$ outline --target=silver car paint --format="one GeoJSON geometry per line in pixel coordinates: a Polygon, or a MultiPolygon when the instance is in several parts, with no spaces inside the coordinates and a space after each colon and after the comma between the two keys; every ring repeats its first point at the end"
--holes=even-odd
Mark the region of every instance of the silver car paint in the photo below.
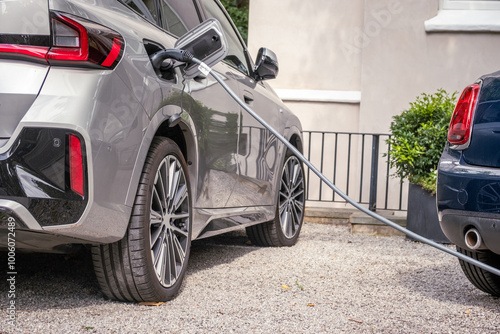
{"type": "Polygon", "coordinates": [[[0,0],[0,14],[2,18],[0,21],[0,32],[6,34],[24,34],[28,35],[32,34],[41,35],[50,35],[50,31],[48,9],[48,0],[19,0],[15,1],[9,0],[0,0]]]}
{"type": "MultiPolygon", "coordinates": [[[[251,145],[242,139],[242,135],[255,125],[229,97],[224,101],[225,93],[209,79],[187,81],[186,91],[192,97],[183,99],[183,109],[180,108],[180,99],[175,97],[182,89],[180,72],[176,82],[167,82],[156,77],[141,40],[152,40],[166,48],[173,47],[175,38],[126,9],[116,1],[72,1],[50,0],[50,9],[72,13],[104,25],[119,32],[125,39],[126,53],[115,71],[105,71],[51,67],[39,95],[14,131],[14,138],[23,127],[32,126],[69,128],[77,131],[85,138],[89,167],[89,204],[80,221],[70,226],[43,227],[52,233],[103,243],[113,242],[122,238],[125,233],[143,165],[151,142],[157,130],[174,114],[181,113],[180,127],[185,137],[194,204],[193,238],[209,236],[230,230],[242,224],[255,224],[273,219],[279,179],[278,173],[284,160],[283,145],[274,146],[272,137],[259,132],[259,144],[246,150],[247,154],[240,154],[239,147],[251,145]],[[259,161],[255,165],[247,162],[255,157],[259,161]],[[206,122],[215,126],[207,130],[206,122]],[[214,141],[210,133],[220,139],[214,141]],[[211,110],[211,115],[205,114],[206,110],[211,110]]],[[[257,90],[253,92],[256,107],[288,138],[300,135],[300,123],[280,102],[267,84],[259,84],[254,85],[257,90]],[[298,125],[286,128],[283,119],[298,125]]],[[[238,74],[223,62],[215,67],[242,97],[251,92],[232,78],[238,74]]],[[[1,60],[0,64],[5,67],[8,62],[1,60]]]]}
{"type": "Polygon", "coordinates": [[[21,63],[10,60],[2,60],[0,63],[0,71],[2,78],[0,82],[0,152],[2,151],[2,147],[12,135],[25,113],[35,100],[45,79],[49,69],[49,66],[30,63],[21,63]]]}

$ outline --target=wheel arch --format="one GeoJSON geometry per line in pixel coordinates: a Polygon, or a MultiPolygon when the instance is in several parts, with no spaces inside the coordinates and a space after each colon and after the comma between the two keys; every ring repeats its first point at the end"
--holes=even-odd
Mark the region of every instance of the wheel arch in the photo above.
{"type": "Polygon", "coordinates": [[[175,142],[180,149],[187,164],[193,197],[196,192],[195,182],[196,178],[198,160],[197,155],[197,142],[195,138],[196,131],[194,127],[194,123],[189,114],[176,105],[168,105],[159,110],[153,117],[148,126],[144,131],[143,139],[139,149],[127,193],[125,205],[132,207],[134,202],[140,178],[148,152],[155,137],[160,136],[168,138],[175,142]]]}
{"type": "MultiPolygon", "coordinates": [[[[297,127],[293,126],[285,129],[283,137],[284,136],[302,155],[303,151],[303,144],[302,131],[297,127]]],[[[288,149],[286,145],[283,144],[283,147],[280,159],[280,174],[286,159],[286,154],[288,149]]],[[[277,189],[274,196],[275,203],[277,202],[279,194],[279,186],[280,178],[276,178],[275,190],[277,189]]]]}

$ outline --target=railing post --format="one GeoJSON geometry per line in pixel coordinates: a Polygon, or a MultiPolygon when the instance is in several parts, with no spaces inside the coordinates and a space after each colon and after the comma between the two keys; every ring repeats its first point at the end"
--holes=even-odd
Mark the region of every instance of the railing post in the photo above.
{"type": "Polygon", "coordinates": [[[377,193],[378,166],[379,152],[379,135],[374,133],[372,141],[372,157],[371,170],[370,187],[369,210],[372,211],[376,211],[377,193]]]}

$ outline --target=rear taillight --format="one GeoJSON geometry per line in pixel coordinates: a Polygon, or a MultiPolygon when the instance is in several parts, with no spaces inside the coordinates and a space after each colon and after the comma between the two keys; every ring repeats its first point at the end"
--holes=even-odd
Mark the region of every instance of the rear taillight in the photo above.
{"type": "Polygon", "coordinates": [[[68,14],[64,14],[56,12],[51,12],[52,36],[52,46],[47,55],[49,63],[55,65],[65,65],[113,68],[117,65],[123,54],[123,38],[116,32],[108,28],[85,19],[68,14]]]}
{"type": "Polygon", "coordinates": [[[450,144],[457,146],[468,144],[470,137],[472,124],[472,120],[480,88],[480,84],[474,84],[465,88],[456,106],[452,116],[448,133],[448,140],[450,144]]]}
{"type": "Polygon", "coordinates": [[[24,60],[37,62],[46,63],[46,57],[49,47],[39,46],[34,46],[14,44],[0,44],[0,58],[5,58],[20,59],[24,60]]]}
{"type": "Polygon", "coordinates": [[[123,54],[124,44],[122,36],[118,33],[108,28],[93,22],[70,14],[55,12],[51,12],[51,42],[44,43],[45,45],[30,45],[0,42],[0,58],[20,59],[24,60],[47,63],[55,65],[114,69],[119,62],[123,54]]]}
{"type": "Polygon", "coordinates": [[[83,197],[84,197],[84,163],[83,158],[81,141],[77,136],[73,135],[69,135],[69,174],[70,186],[71,190],[83,197]]]}

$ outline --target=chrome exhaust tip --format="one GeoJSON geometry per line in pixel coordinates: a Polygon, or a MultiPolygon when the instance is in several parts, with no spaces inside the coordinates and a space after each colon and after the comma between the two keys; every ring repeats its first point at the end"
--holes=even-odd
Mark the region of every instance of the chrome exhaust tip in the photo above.
{"type": "Polygon", "coordinates": [[[486,248],[486,246],[485,246],[482,238],[477,229],[473,228],[470,228],[465,234],[465,243],[467,247],[473,250],[487,249],[486,248]]]}

